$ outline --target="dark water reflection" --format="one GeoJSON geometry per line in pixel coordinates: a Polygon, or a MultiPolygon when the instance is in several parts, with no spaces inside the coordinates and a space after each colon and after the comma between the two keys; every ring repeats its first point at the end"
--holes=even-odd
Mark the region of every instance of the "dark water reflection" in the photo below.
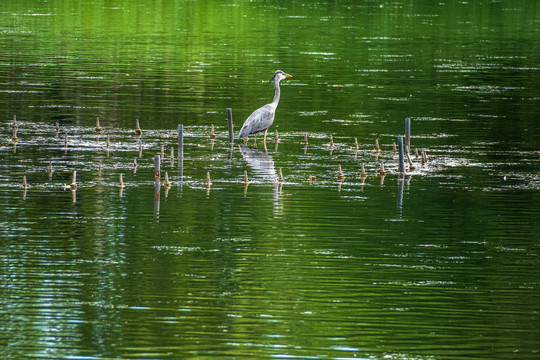
{"type": "Polygon", "coordinates": [[[538,48],[540,9],[531,1],[445,2],[409,4],[394,2],[205,2],[173,1],[158,4],[94,1],[31,4],[9,0],[0,16],[0,106],[3,116],[0,144],[0,357],[106,359],[131,358],[180,359],[188,358],[369,359],[535,359],[539,348],[539,153],[538,48]],[[295,76],[282,84],[282,96],[274,126],[282,140],[276,145],[271,130],[266,151],[262,143],[228,146],[225,109],[232,108],[237,131],[251,110],[271,100],[272,88],[267,81],[278,67],[295,76]],[[413,157],[415,168],[400,182],[391,145],[403,131],[403,118],[412,118],[412,149],[428,149],[429,161],[424,165],[413,157]],[[178,123],[185,126],[182,162],[166,156],[161,166],[173,181],[172,188],[154,187],[153,158],[163,146],[178,153],[176,133],[178,123]],[[68,191],[73,169],[78,173],[78,191],[68,191]],[[9,126],[15,113],[19,122],[16,140],[9,126]],[[140,120],[144,136],[134,136],[135,118],[140,120]],[[94,134],[95,117],[100,117],[103,134],[94,134]],[[212,123],[216,126],[216,140],[206,136],[212,123]],[[120,192],[117,178],[122,174],[126,187],[120,192]],[[338,182],[337,167],[341,166],[346,178],[338,182]],[[24,193],[21,183],[25,174],[30,187],[24,193]],[[389,174],[377,174],[382,160],[389,174]],[[383,151],[373,151],[377,138],[383,151]],[[359,176],[363,163],[369,176],[359,176]],[[245,170],[251,184],[243,185],[245,170]],[[208,171],[213,184],[205,185],[208,171]],[[281,168],[285,181],[277,181],[281,168]]]}
{"type": "Polygon", "coordinates": [[[472,202],[469,195],[422,190],[430,180],[419,180],[408,188],[401,217],[396,218],[395,186],[374,187],[381,197],[367,196],[365,201],[350,201],[325,188],[283,187],[277,208],[271,186],[252,185],[245,197],[241,186],[226,187],[207,196],[204,190],[186,188],[162,200],[158,221],[153,213],[151,188],[126,189],[123,199],[114,191],[81,190],[77,203],[61,192],[58,201],[39,216],[28,214],[36,202],[50,201],[51,192],[32,192],[16,218],[8,217],[8,226],[3,225],[2,331],[17,334],[6,343],[5,352],[9,356],[63,357],[73,354],[73,348],[82,356],[174,358],[196,356],[226,357],[237,356],[310,357],[320,352],[330,357],[477,357],[510,354],[501,337],[513,343],[515,348],[535,349],[534,322],[538,282],[534,275],[537,264],[536,245],[529,241],[536,234],[535,212],[522,209],[525,195],[510,197],[487,193],[472,202]],[[479,216],[472,216],[479,201],[487,210],[479,216]],[[148,201],[135,196],[143,191],[148,201]],[[499,208],[502,200],[506,206],[502,214],[499,208]],[[489,221],[496,215],[503,223],[489,221]],[[424,198],[421,207],[413,199],[424,198]]]}

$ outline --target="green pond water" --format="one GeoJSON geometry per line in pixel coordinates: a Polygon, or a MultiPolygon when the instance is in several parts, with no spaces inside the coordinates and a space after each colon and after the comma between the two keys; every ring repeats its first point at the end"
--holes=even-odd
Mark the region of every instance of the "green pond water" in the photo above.
{"type": "Polygon", "coordinates": [[[0,359],[537,359],[540,355],[540,55],[540,4],[535,1],[287,1],[4,1],[0,15],[0,359]],[[281,100],[265,148],[261,136],[257,140],[228,142],[226,108],[232,109],[236,135],[250,112],[271,101],[274,91],[270,79],[278,68],[294,76],[281,82],[281,100]],[[393,145],[404,132],[406,117],[411,118],[411,166],[399,175],[393,145]],[[161,170],[171,180],[171,187],[154,183],[154,157],[164,149],[161,170]],[[178,146],[178,124],[183,124],[183,146],[178,146]],[[144,133],[139,137],[134,133],[137,118],[144,133]],[[68,189],[76,170],[77,191],[68,189]],[[414,154],[426,149],[427,164],[414,154]],[[104,131],[95,134],[97,116],[104,131]],[[11,129],[16,114],[18,129],[11,129]]]}

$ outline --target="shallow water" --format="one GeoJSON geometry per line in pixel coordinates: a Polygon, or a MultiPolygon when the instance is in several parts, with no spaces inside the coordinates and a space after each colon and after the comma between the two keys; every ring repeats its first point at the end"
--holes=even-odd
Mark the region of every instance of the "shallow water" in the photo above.
{"type": "Polygon", "coordinates": [[[4,358],[155,359],[213,358],[346,359],[535,359],[538,355],[540,157],[538,50],[540,8],[532,1],[508,1],[414,4],[391,2],[206,2],[174,1],[152,5],[97,1],[30,4],[10,1],[0,15],[0,110],[3,119],[0,137],[0,353],[4,358]],[[250,112],[272,99],[271,75],[279,68],[295,76],[282,82],[282,99],[267,143],[228,144],[225,108],[232,108],[236,132],[250,112]],[[400,176],[392,144],[404,133],[404,117],[412,118],[411,150],[427,150],[428,161],[424,164],[411,153],[415,168],[400,176]],[[154,185],[154,158],[164,148],[161,169],[173,182],[170,188],[154,185]],[[178,148],[177,124],[184,124],[183,147],[178,148]],[[77,171],[77,191],[68,190],[73,171],[77,171]],[[143,136],[135,136],[135,119],[140,119],[143,136]],[[104,128],[100,135],[93,130],[97,116],[104,128]],[[16,139],[10,126],[16,114],[18,125],[16,139]],[[217,138],[208,136],[214,124],[217,138]],[[388,173],[381,177],[381,161],[388,173]],[[126,187],[118,187],[121,173],[126,187]],[[345,179],[337,178],[340,165],[345,179]],[[362,163],[368,176],[360,176],[362,163]],[[29,188],[21,187],[25,175],[29,188]],[[281,141],[274,142],[276,128],[281,141]]]}

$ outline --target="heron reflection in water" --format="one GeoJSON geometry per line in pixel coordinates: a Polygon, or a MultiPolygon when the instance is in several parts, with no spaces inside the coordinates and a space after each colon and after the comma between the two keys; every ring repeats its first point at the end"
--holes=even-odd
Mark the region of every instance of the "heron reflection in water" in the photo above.
{"type": "Polygon", "coordinates": [[[275,117],[275,112],[279,102],[280,96],[280,87],[279,85],[280,81],[288,77],[292,77],[291,75],[287,74],[280,70],[276,70],[273,80],[275,91],[275,95],[272,102],[263,106],[256,110],[247,118],[242,127],[239,134],[239,138],[243,138],[246,143],[248,135],[256,134],[264,131],[264,142],[266,145],[266,137],[268,128],[272,125],[275,117]]]}
{"type": "Polygon", "coordinates": [[[265,151],[260,149],[254,148],[244,145],[240,145],[239,147],[242,155],[247,164],[259,175],[264,179],[267,180],[275,181],[276,177],[276,172],[272,156],[265,151]]]}
{"type": "Polygon", "coordinates": [[[253,169],[256,174],[266,181],[271,182],[273,187],[274,211],[281,211],[281,203],[279,195],[281,191],[282,183],[277,181],[277,173],[275,169],[273,158],[268,152],[261,149],[254,148],[244,145],[239,146],[242,155],[247,164],[253,169]]]}

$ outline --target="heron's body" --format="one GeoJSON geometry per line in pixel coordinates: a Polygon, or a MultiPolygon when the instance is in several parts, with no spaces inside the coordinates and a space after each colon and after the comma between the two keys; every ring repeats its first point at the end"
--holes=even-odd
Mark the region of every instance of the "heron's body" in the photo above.
{"type": "Polygon", "coordinates": [[[264,131],[266,141],[266,132],[273,123],[275,116],[275,112],[279,102],[280,96],[280,91],[279,82],[286,77],[291,77],[291,75],[287,74],[280,70],[275,73],[273,80],[275,89],[275,95],[273,100],[271,103],[267,104],[256,110],[246,119],[239,134],[239,138],[246,138],[251,135],[264,131]]]}

